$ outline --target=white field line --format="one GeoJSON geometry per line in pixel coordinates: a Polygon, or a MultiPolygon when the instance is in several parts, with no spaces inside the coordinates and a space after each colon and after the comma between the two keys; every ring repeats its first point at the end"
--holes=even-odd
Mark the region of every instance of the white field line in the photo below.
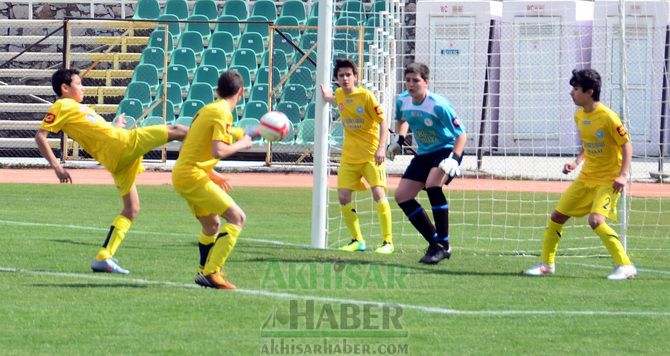
{"type": "MultiPolygon", "coordinates": [[[[295,294],[291,293],[249,289],[238,289],[232,292],[276,299],[296,299],[316,301],[326,303],[367,304],[382,307],[398,307],[404,310],[411,310],[428,314],[482,316],[486,317],[539,315],[558,316],[615,316],[638,317],[660,317],[665,318],[670,317],[670,311],[617,311],[595,310],[460,310],[447,308],[398,303],[327,297],[295,294]]],[[[181,288],[201,288],[197,285],[177,282],[151,280],[101,274],[92,274],[59,272],[24,269],[9,267],[0,267],[0,272],[69,278],[95,280],[113,281],[125,283],[134,283],[140,285],[151,285],[181,288]]],[[[229,291],[215,291],[221,293],[229,293],[229,291]]]]}
{"type": "MultiPolygon", "coordinates": [[[[614,266],[611,265],[609,266],[598,265],[592,264],[576,263],[568,262],[563,263],[565,264],[579,266],[596,269],[603,269],[612,270],[614,266]]],[[[652,273],[656,273],[661,274],[670,275],[670,271],[658,270],[642,268],[636,268],[638,272],[652,273]]]]}

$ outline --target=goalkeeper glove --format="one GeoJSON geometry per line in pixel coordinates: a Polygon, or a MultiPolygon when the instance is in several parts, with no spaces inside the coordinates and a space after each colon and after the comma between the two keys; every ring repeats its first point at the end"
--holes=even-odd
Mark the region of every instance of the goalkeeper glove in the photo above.
{"type": "Polygon", "coordinates": [[[392,143],[388,145],[386,153],[386,157],[390,160],[394,160],[394,159],[396,155],[401,153],[402,149],[402,146],[405,142],[405,137],[401,135],[398,138],[397,142],[392,143]]]}
{"type": "Polygon", "coordinates": [[[439,167],[444,173],[451,177],[459,176],[461,173],[458,160],[460,157],[456,154],[452,152],[448,157],[440,162],[439,167]]]}

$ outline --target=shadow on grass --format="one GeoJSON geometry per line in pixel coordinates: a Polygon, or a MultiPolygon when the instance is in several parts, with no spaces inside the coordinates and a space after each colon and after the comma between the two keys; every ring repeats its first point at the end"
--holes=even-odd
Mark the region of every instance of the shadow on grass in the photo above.
{"type": "Polygon", "coordinates": [[[37,287],[51,288],[55,287],[68,288],[77,288],[81,289],[88,288],[127,288],[144,289],[152,286],[147,285],[138,284],[120,283],[103,283],[99,284],[95,283],[57,283],[50,284],[43,283],[39,284],[32,284],[32,286],[37,287]]]}

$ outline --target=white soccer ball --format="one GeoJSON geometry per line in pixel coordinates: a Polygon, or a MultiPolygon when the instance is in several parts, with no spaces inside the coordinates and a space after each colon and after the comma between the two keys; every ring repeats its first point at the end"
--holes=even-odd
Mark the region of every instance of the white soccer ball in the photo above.
{"type": "Polygon", "coordinates": [[[259,133],[266,141],[279,141],[288,135],[289,131],[289,119],[284,113],[276,111],[271,111],[266,113],[260,118],[259,133]]]}

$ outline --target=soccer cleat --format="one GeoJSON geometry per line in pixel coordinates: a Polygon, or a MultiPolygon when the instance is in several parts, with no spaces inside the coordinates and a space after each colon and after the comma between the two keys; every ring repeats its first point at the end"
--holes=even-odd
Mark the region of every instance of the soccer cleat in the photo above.
{"type": "Polygon", "coordinates": [[[609,280],[620,280],[631,279],[635,277],[637,273],[635,266],[631,265],[620,265],[615,267],[613,271],[608,277],[609,280]]]}
{"type": "Polygon", "coordinates": [[[217,289],[224,289],[233,290],[238,288],[228,281],[224,279],[222,273],[216,272],[209,275],[205,275],[201,273],[197,273],[195,276],[195,283],[203,287],[217,289]]]}
{"type": "Polygon", "coordinates": [[[540,276],[548,274],[554,274],[555,272],[555,266],[554,264],[550,265],[542,262],[537,264],[529,269],[524,271],[525,276],[526,275],[533,276],[540,276]]]}
{"type": "Polygon", "coordinates": [[[91,269],[95,272],[115,273],[118,274],[128,274],[129,271],[120,267],[115,259],[111,258],[108,258],[101,261],[94,259],[91,265],[91,269]]]}
{"type": "Polygon", "coordinates": [[[442,244],[436,243],[438,244],[432,244],[427,248],[426,253],[419,261],[420,263],[429,264],[435,264],[439,263],[442,259],[449,259],[451,255],[451,246],[445,249],[442,244]]]}
{"type": "Polygon", "coordinates": [[[385,241],[379,247],[375,249],[375,253],[384,254],[392,254],[394,251],[394,247],[392,243],[385,241]]]}
{"type": "Polygon", "coordinates": [[[344,246],[339,248],[339,250],[351,252],[358,251],[362,252],[366,250],[366,244],[364,241],[360,241],[353,239],[350,243],[344,246]]]}

